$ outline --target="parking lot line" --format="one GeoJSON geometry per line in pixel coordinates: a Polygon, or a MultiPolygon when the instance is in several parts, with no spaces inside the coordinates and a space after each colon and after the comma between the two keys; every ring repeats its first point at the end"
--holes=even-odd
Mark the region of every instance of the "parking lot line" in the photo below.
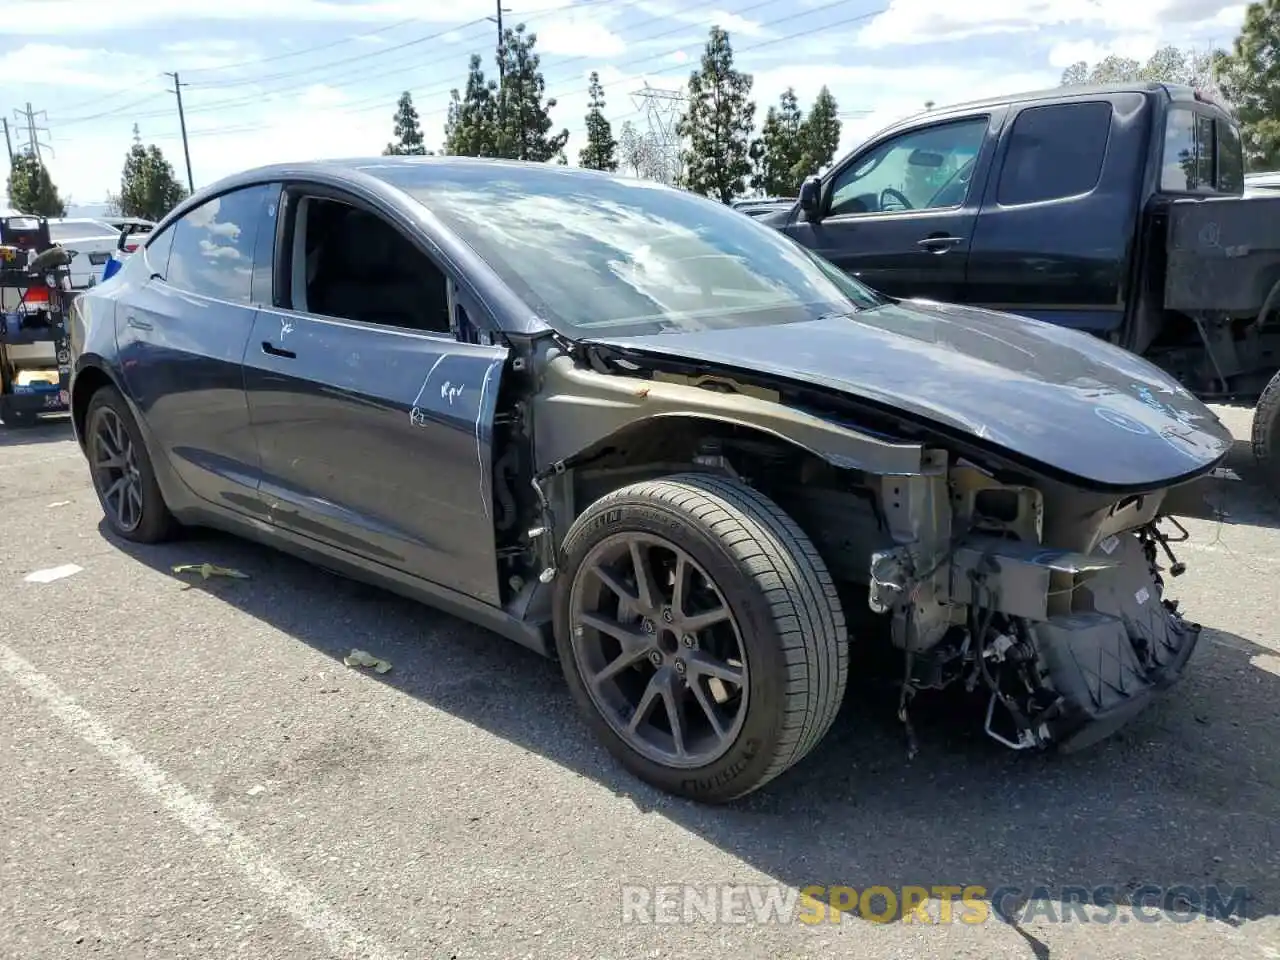
{"type": "Polygon", "coordinates": [[[0,667],[20,687],[147,794],[157,799],[172,816],[202,841],[223,855],[271,906],[292,916],[304,927],[320,935],[331,949],[342,956],[387,960],[400,956],[363,932],[279,866],[269,855],[219,816],[211,805],[194,796],[68,695],[58,685],[10,647],[0,643],[0,667]]]}

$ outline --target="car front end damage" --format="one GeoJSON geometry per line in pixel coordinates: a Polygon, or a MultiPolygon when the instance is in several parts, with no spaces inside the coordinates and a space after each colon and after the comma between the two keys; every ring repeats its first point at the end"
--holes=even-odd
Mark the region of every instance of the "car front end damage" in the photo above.
{"type": "MultiPolygon", "coordinates": [[[[806,533],[835,581],[847,619],[852,662],[872,664],[857,651],[887,650],[911,752],[915,750],[909,705],[917,693],[958,686],[986,699],[985,731],[1008,748],[1083,749],[1121,728],[1182,675],[1202,630],[1165,597],[1166,578],[1184,572],[1173,551],[1189,536],[1177,517],[1213,517],[1204,494],[1227,447],[1216,419],[1201,425],[1202,452],[1178,475],[1127,487],[1087,480],[920,421],[789,380],[607,348],[545,358],[541,394],[535,402],[538,459],[552,516],[569,517],[622,483],[690,468],[718,473],[767,495],[806,533]]],[[[546,555],[546,577],[554,576],[555,558],[546,555]]],[[[1098,449],[1117,441],[1099,431],[1098,449]]],[[[1172,434],[1159,442],[1186,441],[1172,434]]]]}
{"type": "Polygon", "coordinates": [[[917,691],[959,684],[987,695],[985,731],[1012,749],[1052,746],[1068,751],[1084,748],[1115,732],[1181,676],[1202,628],[1181,616],[1177,603],[1164,597],[1166,573],[1183,572],[1171,545],[1187,538],[1186,530],[1166,512],[1168,489],[1111,498],[1050,483],[1046,489],[998,483],[982,469],[962,461],[919,477],[882,479],[882,496],[893,544],[878,548],[870,558],[868,599],[871,610],[890,619],[892,643],[905,655],[901,718],[909,724],[907,705],[917,691]]]}

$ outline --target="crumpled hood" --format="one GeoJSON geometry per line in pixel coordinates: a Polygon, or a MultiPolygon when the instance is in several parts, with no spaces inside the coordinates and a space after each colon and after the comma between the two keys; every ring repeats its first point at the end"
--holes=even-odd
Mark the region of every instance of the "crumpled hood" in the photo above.
{"type": "Polygon", "coordinates": [[[591,340],[630,350],[759,372],[838,390],[956,430],[1092,484],[1126,488],[1156,487],[1205,472],[1229,451],[1234,438],[1212,412],[1172,378],[1141,358],[1090,335],[1019,316],[976,308],[923,301],[904,301],[853,314],[797,323],[591,340]]]}

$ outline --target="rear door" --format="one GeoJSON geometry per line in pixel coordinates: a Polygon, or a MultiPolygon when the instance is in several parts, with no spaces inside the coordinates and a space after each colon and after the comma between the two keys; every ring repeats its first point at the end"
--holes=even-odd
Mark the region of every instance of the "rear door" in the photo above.
{"type": "Polygon", "coordinates": [[[824,179],[820,219],[812,223],[803,216],[785,229],[788,234],[873,288],[891,296],[928,298],[946,302],[962,300],[970,241],[1002,110],[987,110],[966,115],[952,116],[886,136],[853,154],[824,179]]]}
{"type": "Polygon", "coordinates": [[[270,505],[270,522],[291,533],[495,604],[499,601],[493,515],[492,430],[507,349],[457,339],[454,320],[463,309],[474,319],[480,309],[458,296],[451,278],[420,236],[361,199],[323,188],[297,185],[289,191],[277,248],[275,307],[259,314],[245,364],[250,409],[264,469],[263,495],[270,505]]]}
{"type": "Polygon", "coordinates": [[[120,304],[116,312],[117,338],[123,378],[159,448],[188,487],[200,497],[223,508],[250,514],[266,514],[257,493],[260,470],[255,439],[250,429],[242,363],[257,311],[253,264],[258,244],[271,245],[279,185],[259,184],[212,197],[157,234],[142,251],[152,277],[120,304]]]}
{"type": "Polygon", "coordinates": [[[1007,310],[1106,336],[1118,333],[1123,323],[1129,292],[1129,267],[1139,219],[1151,118],[1148,99],[1137,92],[1076,97],[1048,103],[1015,104],[1001,137],[991,181],[977,221],[968,266],[968,301],[982,306],[1007,310]]]}

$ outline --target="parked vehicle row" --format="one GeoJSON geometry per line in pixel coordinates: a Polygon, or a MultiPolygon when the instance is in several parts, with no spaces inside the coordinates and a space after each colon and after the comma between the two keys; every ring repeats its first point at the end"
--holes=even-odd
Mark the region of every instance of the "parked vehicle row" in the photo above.
{"type": "Polygon", "coordinates": [[[378,159],[259,167],[204,189],[169,214],[114,277],[83,294],[73,308],[73,422],[109,525],[123,538],[156,543],[184,524],[219,526],[436,605],[557,659],[588,724],[630,771],[661,788],[705,801],[724,801],[759,788],[810,753],[837,715],[855,653],[896,651],[905,693],[968,682],[988,696],[987,732],[1010,746],[1082,747],[1116,729],[1182,674],[1200,629],[1162,596],[1172,517],[1197,512],[1198,485],[1230,448],[1229,431],[1170,374],[1088,333],[978,308],[886,297],[761,221],[687,192],[579,169],[454,157],[378,159]]]}

